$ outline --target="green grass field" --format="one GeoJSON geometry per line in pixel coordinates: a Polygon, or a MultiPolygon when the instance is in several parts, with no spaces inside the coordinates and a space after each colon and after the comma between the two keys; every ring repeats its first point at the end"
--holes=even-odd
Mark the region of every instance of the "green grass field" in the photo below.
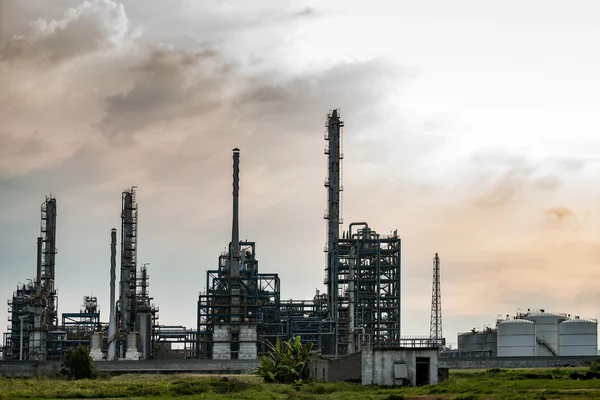
{"type": "Polygon", "coordinates": [[[89,380],[74,381],[46,378],[0,378],[0,399],[39,398],[50,399],[83,398],[171,398],[176,397],[184,399],[251,399],[256,400],[319,399],[342,400],[357,399],[382,400],[421,399],[425,400],[446,399],[600,399],[600,379],[575,380],[568,378],[572,372],[586,373],[588,369],[577,369],[451,371],[449,380],[437,385],[414,388],[389,388],[365,386],[351,383],[308,383],[297,389],[287,385],[264,384],[255,376],[231,376],[227,377],[188,375],[127,375],[89,380]]]}

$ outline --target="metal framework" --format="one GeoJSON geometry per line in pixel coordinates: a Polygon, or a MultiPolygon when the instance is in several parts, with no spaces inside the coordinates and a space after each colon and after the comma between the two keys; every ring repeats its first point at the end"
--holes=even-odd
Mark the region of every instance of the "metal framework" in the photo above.
{"type": "Polygon", "coordinates": [[[334,110],[327,114],[325,139],[327,143],[325,151],[328,161],[328,176],[324,182],[327,189],[328,207],[325,216],[327,220],[327,242],[325,249],[327,256],[326,276],[328,319],[333,327],[332,341],[324,341],[324,354],[340,355],[358,352],[364,345],[383,346],[398,346],[400,342],[400,259],[401,243],[396,231],[388,237],[382,237],[374,231],[364,222],[350,224],[349,231],[340,237],[340,226],[343,222],[341,215],[341,193],[343,189],[341,178],[342,144],[342,128],[345,124],[340,119],[339,110],[334,110]],[[362,226],[357,232],[353,232],[353,226],[362,226]]]}
{"type": "Polygon", "coordinates": [[[197,314],[196,358],[213,358],[215,354],[215,326],[225,327],[228,331],[227,337],[219,339],[219,356],[234,359],[266,351],[265,341],[273,342],[285,336],[285,329],[281,321],[280,280],[277,274],[259,273],[255,242],[239,241],[239,170],[240,150],[236,147],[233,151],[233,185],[232,234],[228,252],[218,256],[218,269],[207,271],[205,291],[199,294],[197,314]],[[243,338],[241,331],[242,324],[257,333],[243,338]]]}
{"type": "MultiPolygon", "coordinates": [[[[231,326],[231,358],[235,358],[236,327],[243,320],[257,325],[258,342],[263,343],[258,353],[266,351],[264,343],[279,338],[287,339],[299,335],[303,342],[313,342],[315,349],[325,355],[333,356],[354,353],[366,346],[400,346],[400,305],[401,241],[396,232],[384,237],[371,230],[366,223],[353,223],[340,238],[342,183],[341,179],[342,143],[342,123],[338,109],[327,114],[325,139],[327,143],[325,150],[328,161],[328,175],[325,181],[327,191],[328,207],[324,216],[327,221],[327,242],[324,250],[327,254],[324,283],[327,289],[323,295],[318,292],[312,300],[280,301],[279,280],[276,274],[259,274],[256,260],[254,242],[238,242],[239,149],[234,149],[233,178],[233,226],[229,252],[219,256],[219,269],[207,271],[206,291],[201,293],[198,301],[197,358],[212,358],[213,352],[215,327],[231,326]],[[245,252],[243,246],[250,246],[245,252]]],[[[420,338],[417,342],[429,344],[429,338],[420,338]]],[[[412,338],[408,343],[418,343],[412,338]]]]}
{"type": "Polygon", "coordinates": [[[80,313],[62,313],[62,328],[67,334],[69,338],[84,340],[88,340],[92,333],[100,331],[103,329],[100,320],[100,314],[97,302],[97,298],[92,296],[86,296],[85,295],[80,313]]]}
{"type": "Polygon", "coordinates": [[[369,228],[368,223],[350,223],[349,229],[339,241],[339,258],[337,282],[338,306],[338,354],[350,354],[360,350],[367,335],[370,345],[379,347],[400,346],[400,316],[401,312],[400,277],[401,242],[396,231],[391,236],[383,237],[369,228]],[[362,227],[354,232],[353,227],[362,227]]]}
{"type": "Polygon", "coordinates": [[[197,352],[197,341],[196,336],[198,332],[194,329],[189,329],[183,326],[170,326],[160,325],[156,327],[155,358],[169,359],[176,358],[183,359],[194,358],[197,352]]]}
{"type": "Polygon", "coordinates": [[[41,234],[37,241],[37,265],[35,282],[29,280],[28,284],[19,285],[8,302],[9,308],[9,331],[5,334],[3,350],[5,359],[10,360],[26,359],[43,360],[47,359],[48,353],[47,344],[51,337],[50,332],[56,330],[58,323],[58,298],[55,286],[56,227],[57,206],[56,199],[52,196],[47,196],[41,207],[41,234]]]}
{"type": "MultiPolygon", "coordinates": [[[[11,299],[8,300],[10,326],[4,337],[3,353],[6,360],[60,360],[69,348],[83,343],[89,345],[93,333],[104,333],[105,347],[120,345],[121,355],[125,354],[128,333],[139,334],[140,338],[139,350],[143,356],[151,357],[156,347],[156,328],[158,324],[158,309],[154,305],[148,291],[149,277],[146,263],[138,271],[137,264],[137,225],[138,208],[135,197],[135,186],[122,193],[122,232],[121,255],[121,275],[118,306],[115,312],[114,301],[114,290],[111,288],[111,314],[115,313],[118,324],[118,331],[113,330],[111,335],[107,335],[107,325],[101,323],[96,297],[88,296],[84,297],[84,304],[79,313],[62,313],[62,325],[58,325],[58,297],[55,287],[56,253],[56,220],[57,212],[56,199],[48,195],[41,207],[41,235],[37,239],[37,255],[36,278],[25,284],[19,284],[11,299]]],[[[116,262],[116,230],[111,230],[111,287],[114,286],[116,262]]]]}
{"type": "MultiPolygon", "coordinates": [[[[255,242],[240,241],[239,245],[241,256],[241,260],[238,280],[239,284],[239,294],[232,298],[230,285],[231,275],[228,268],[229,253],[220,254],[218,261],[218,269],[207,271],[206,280],[206,291],[199,294],[197,321],[197,358],[212,358],[214,326],[220,324],[239,325],[239,321],[234,320],[230,313],[231,305],[235,298],[238,302],[236,305],[239,310],[239,316],[243,316],[244,322],[257,324],[258,342],[262,343],[266,340],[274,342],[277,337],[284,337],[284,332],[281,324],[280,303],[280,280],[278,274],[259,273],[255,247],[255,242]]],[[[232,331],[231,345],[237,341],[236,332],[232,331]]],[[[236,347],[232,345],[232,358],[236,357],[236,347]]],[[[267,350],[262,346],[260,351],[267,350]]]]}
{"type": "Polygon", "coordinates": [[[433,272],[432,295],[431,311],[430,332],[430,336],[432,339],[439,340],[443,338],[442,329],[442,317],[441,302],[440,260],[437,252],[433,259],[433,272]]]}

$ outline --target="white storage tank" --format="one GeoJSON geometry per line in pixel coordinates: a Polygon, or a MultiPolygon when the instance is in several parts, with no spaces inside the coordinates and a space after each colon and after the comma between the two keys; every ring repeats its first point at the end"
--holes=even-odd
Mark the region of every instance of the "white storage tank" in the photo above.
{"type": "Polygon", "coordinates": [[[499,357],[520,356],[536,356],[535,324],[530,321],[522,319],[516,319],[514,320],[508,320],[500,322],[497,327],[497,354],[499,357]]]}
{"type": "Polygon", "coordinates": [[[231,331],[230,326],[226,325],[215,325],[213,332],[213,340],[212,359],[217,360],[227,360],[231,359],[231,331]]]}
{"type": "Polygon", "coordinates": [[[465,332],[458,334],[458,350],[471,351],[477,351],[490,350],[496,353],[497,351],[497,332],[494,330],[488,329],[490,330],[465,332]]]}
{"type": "Polygon", "coordinates": [[[93,332],[90,338],[90,354],[91,358],[95,361],[99,361],[103,359],[102,347],[103,347],[103,332],[93,332]]]}
{"type": "Polygon", "coordinates": [[[559,328],[559,343],[561,356],[597,356],[597,342],[598,338],[597,329],[598,324],[596,320],[586,319],[579,319],[577,318],[560,323],[559,328]]]}
{"type": "Polygon", "coordinates": [[[568,319],[565,315],[553,313],[548,313],[543,311],[528,314],[522,318],[526,319],[535,323],[535,334],[537,338],[537,347],[536,356],[553,356],[559,354],[559,338],[558,327],[560,323],[568,319]]]}
{"type": "Polygon", "coordinates": [[[140,337],[138,350],[141,354],[141,359],[149,359],[151,351],[152,329],[152,323],[151,314],[147,313],[141,313],[137,315],[137,320],[140,337]]]}
{"type": "Polygon", "coordinates": [[[92,333],[90,340],[90,350],[97,349],[102,349],[103,336],[103,332],[94,332],[96,333],[92,333]]]}
{"type": "Polygon", "coordinates": [[[141,355],[142,354],[138,352],[139,334],[138,332],[134,332],[127,334],[126,341],[126,349],[125,360],[139,360],[141,355]]]}

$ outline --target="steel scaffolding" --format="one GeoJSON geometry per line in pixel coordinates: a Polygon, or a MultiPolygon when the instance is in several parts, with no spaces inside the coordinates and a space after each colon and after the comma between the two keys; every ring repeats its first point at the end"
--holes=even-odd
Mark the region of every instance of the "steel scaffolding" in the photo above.
{"type": "Polygon", "coordinates": [[[58,321],[58,298],[55,286],[56,233],[57,201],[52,195],[46,197],[41,206],[41,234],[37,241],[37,265],[35,282],[29,280],[28,284],[19,285],[8,302],[9,308],[9,330],[5,336],[4,351],[4,358],[8,360],[46,360],[48,355],[47,346],[50,337],[49,333],[57,329],[58,321]]]}
{"type": "Polygon", "coordinates": [[[389,236],[382,237],[363,222],[350,224],[349,230],[339,241],[339,258],[337,283],[338,305],[338,329],[339,339],[338,354],[348,354],[360,351],[361,341],[358,336],[368,336],[369,343],[374,346],[385,347],[400,345],[400,322],[401,318],[400,277],[401,241],[396,232],[389,236]],[[353,226],[362,227],[353,233],[353,226]]]}
{"type": "MultiPolygon", "coordinates": [[[[239,315],[244,318],[242,322],[257,324],[257,345],[267,340],[275,342],[275,338],[284,336],[280,313],[280,282],[278,274],[259,273],[255,250],[255,243],[243,241],[238,243],[242,254],[238,280],[240,289],[239,294],[235,297],[238,301],[239,315]]],[[[225,253],[219,256],[217,270],[208,270],[206,277],[206,291],[199,295],[197,321],[197,358],[212,358],[214,325],[225,324],[233,325],[239,323],[232,320],[232,316],[229,311],[232,303],[232,298],[230,288],[231,274],[227,267],[229,255],[225,253]]],[[[238,339],[233,331],[231,341],[232,347],[232,358],[236,357],[236,343],[238,339]]]]}

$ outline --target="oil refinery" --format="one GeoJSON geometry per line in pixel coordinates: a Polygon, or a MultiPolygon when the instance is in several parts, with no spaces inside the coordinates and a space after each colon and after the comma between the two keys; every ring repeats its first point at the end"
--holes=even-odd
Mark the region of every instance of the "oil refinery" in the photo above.
{"type": "Polygon", "coordinates": [[[69,348],[82,344],[87,345],[94,360],[130,360],[172,358],[227,360],[253,360],[266,352],[266,343],[300,336],[304,342],[313,342],[315,350],[326,356],[343,356],[359,352],[363,347],[430,347],[442,344],[441,330],[433,337],[401,339],[401,240],[395,230],[389,237],[379,234],[365,222],[352,222],[344,232],[340,212],[341,191],[342,135],[343,122],[337,109],[327,113],[325,136],[328,171],[325,186],[327,193],[327,211],[324,216],[327,228],[325,279],[326,293],[317,292],[312,299],[282,300],[278,273],[260,271],[254,241],[239,241],[240,149],[233,149],[232,232],[227,251],[219,255],[217,265],[206,273],[206,290],[199,294],[197,306],[197,323],[195,328],[164,326],[159,323],[159,313],[148,290],[149,277],[146,265],[138,264],[138,203],[135,186],[124,190],[121,196],[120,272],[117,276],[117,229],[110,231],[110,306],[108,323],[101,319],[96,297],[85,296],[79,313],[63,313],[59,320],[55,275],[56,265],[57,198],[48,195],[41,207],[41,231],[38,240],[37,274],[35,278],[18,287],[9,301],[9,328],[4,335],[3,358],[7,360],[60,360],[69,348]],[[184,347],[174,349],[174,342],[184,347]]]}
{"type": "Polygon", "coordinates": [[[187,360],[195,365],[157,366],[156,371],[176,369],[190,371],[202,364],[202,371],[248,371],[268,349],[268,343],[299,337],[305,343],[312,342],[314,351],[333,364],[315,364],[314,376],[323,380],[361,379],[363,383],[397,384],[407,379],[413,384],[436,383],[441,370],[475,365],[471,360],[485,358],[490,362],[482,366],[509,365],[516,358],[548,359],[561,358],[570,364],[597,355],[597,321],[537,310],[518,311],[516,315],[496,318],[496,326],[458,334],[458,349],[448,349],[442,330],[441,263],[439,254],[434,252],[429,336],[401,337],[401,240],[396,229],[388,235],[379,234],[366,221],[351,222],[344,230],[341,215],[342,122],[338,109],[327,113],[325,128],[327,175],[324,184],[327,193],[326,230],[324,277],[325,292],[316,291],[312,298],[283,300],[278,272],[260,270],[255,241],[240,240],[239,207],[241,180],[241,150],[234,147],[232,154],[232,228],[226,251],[217,256],[217,264],[206,272],[205,290],[198,294],[196,327],[160,325],[159,314],[148,289],[150,278],[146,264],[138,263],[138,202],[135,185],[121,192],[120,244],[117,228],[110,231],[110,292],[108,321],[102,319],[96,296],[84,296],[80,313],[59,313],[56,286],[57,250],[57,198],[47,195],[41,206],[41,228],[37,243],[37,262],[35,278],[19,285],[9,301],[9,325],[2,345],[3,361],[53,362],[62,360],[69,349],[81,345],[88,347],[92,358],[111,370],[143,360],[187,360]],[[346,375],[340,374],[340,359],[353,366],[346,375]],[[355,374],[362,369],[362,377],[355,374]]]}

